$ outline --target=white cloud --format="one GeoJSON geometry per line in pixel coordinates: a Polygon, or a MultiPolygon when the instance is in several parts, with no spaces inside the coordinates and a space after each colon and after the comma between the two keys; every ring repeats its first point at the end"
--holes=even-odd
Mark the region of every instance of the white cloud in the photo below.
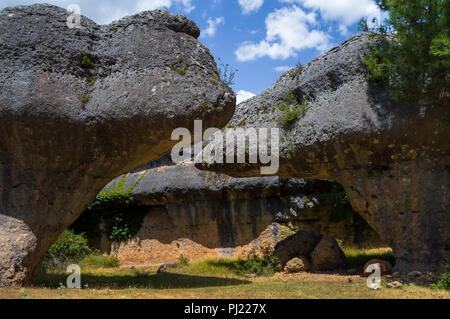
{"type": "Polygon", "coordinates": [[[95,1],[89,0],[79,0],[77,1],[71,0],[0,0],[0,8],[17,5],[27,5],[35,3],[47,3],[59,6],[66,9],[70,4],[77,3],[81,8],[81,13],[100,24],[106,24],[129,15],[135,14],[141,11],[160,9],[165,8],[174,13],[189,13],[196,8],[192,5],[194,0],[118,0],[99,0],[95,1]]]}
{"type": "Polygon", "coordinates": [[[256,95],[250,92],[243,90],[239,90],[237,94],[237,104],[238,104],[247,100],[255,96],[257,96],[256,95]]]}
{"type": "Polygon", "coordinates": [[[347,26],[341,24],[341,25],[338,26],[338,30],[341,35],[345,36],[349,35],[349,31],[347,27],[347,26]]]}
{"type": "Polygon", "coordinates": [[[192,0],[139,0],[136,7],[137,11],[153,10],[161,8],[169,8],[173,5],[174,5],[180,8],[182,12],[189,13],[196,8],[192,4],[192,0]]]}
{"type": "Polygon", "coordinates": [[[136,9],[138,12],[143,11],[149,10],[153,10],[165,7],[168,8],[170,7],[172,3],[171,0],[139,0],[137,4],[136,5],[136,9]]]}
{"type": "Polygon", "coordinates": [[[214,36],[217,30],[217,28],[220,24],[224,23],[224,17],[218,17],[214,19],[210,18],[209,18],[207,22],[208,23],[208,27],[201,32],[203,38],[204,37],[210,37],[214,36]]]}
{"type": "Polygon", "coordinates": [[[192,12],[195,8],[196,7],[192,5],[192,1],[194,0],[175,0],[175,4],[176,3],[181,6],[183,11],[188,14],[188,13],[192,12]]]}
{"type": "Polygon", "coordinates": [[[340,0],[336,1],[328,0],[279,0],[280,2],[287,3],[296,3],[300,4],[305,8],[319,11],[324,20],[329,21],[335,21],[344,26],[349,26],[357,22],[362,18],[377,16],[380,14],[379,8],[373,0],[340,0]]]}
{"type": "Polygon", "coordinates": [[[285,72],[293,68],[292,66],[278,66],[274,68],[275,71],[280,72],[285,72]]]}
{"type": "Polygon", "coordinates": [[[264,1],[265,0],[240,0],[238,1],[240,6],[243,14],[250,14],[250,13],[258,11],[261,6],[263,5],[264,1]]]}
{"type": "Polygon", "coordinates": [[[320,51],[324,51],[330,47],[328,35],[322,31],[311,28],[317,25],[316,14],[312,12],[306,13],[296,5],[292,7],[284,7],[273,12],[268,15],[265,21],[266,27],[266,38],[258,43],[246,42],[242,43],[235,53],[239,61],[244,62],[267,56],[273,59],[286,59],[295,55],[299,50],[314,48],[320,51]]]}

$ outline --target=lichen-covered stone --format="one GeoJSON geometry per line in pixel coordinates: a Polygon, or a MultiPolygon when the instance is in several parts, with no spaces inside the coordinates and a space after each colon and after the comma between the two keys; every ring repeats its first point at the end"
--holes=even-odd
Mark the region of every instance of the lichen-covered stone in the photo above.
{"type": "Polygon", "coordinates": [[[64,9],[47,5],[9,7],[0,12],[0,268],[0,287],[30,283],[42,257],[61,232],[77,219],[103,186],[119,175],[143,165],[168,153],[176,142],[170,140],[173,129],[180,127],[193,128],[195,119],[203,119],[205,127],[223,127],[234,113],[235,97],[232,91],[217,78],[216,65],[210,51],[198,42],[199,30],[193,22],[184,17],[170,15],[162,11],[145,12],[102,26],[82,16],[80,28],[69,29],[66,23],[68,13],[64,9]],[[209,108],[202,107],[207,101],[209,108]]]}

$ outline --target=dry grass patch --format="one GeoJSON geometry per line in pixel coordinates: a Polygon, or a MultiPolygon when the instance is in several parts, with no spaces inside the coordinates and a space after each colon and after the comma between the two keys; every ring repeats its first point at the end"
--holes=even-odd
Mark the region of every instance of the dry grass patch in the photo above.
{"type": "MultiPolygon", "coordinates": [[[[271,277],[259,277],[250,279],[236,274],[234,259],[221,258],[192,263],[170,270],[166,273],[156,274],[157,267],[147,267],[134,269],[120,268],[82,268],[82,290],[62,288],[68,276],[64,273],[48,271],[41,273],[35,287],[31,287],[15,289],[0,289],[0,298],[37,299],[171,299],[251,299],[255,298],[266,299],[361,299],[389,298],[396,299],[450,299],[450,292],[431,288],[411,285],[405,285],[398,289],[387,289],[385,281],[379,291],[370,290],[366,285],[366,279],[358,276],[345,276],[337,274],[316,274],[304,273],[289,275],[278,273],[271,277]]],[[[355,263],[362,264],[366,258],[376,257],[389,252],[376,250],[363,252],[364,257],[359,257],[355,252],[355,263]]],[[[353,254],[352,250],[347,250],[348,257],[353,254]]]]}

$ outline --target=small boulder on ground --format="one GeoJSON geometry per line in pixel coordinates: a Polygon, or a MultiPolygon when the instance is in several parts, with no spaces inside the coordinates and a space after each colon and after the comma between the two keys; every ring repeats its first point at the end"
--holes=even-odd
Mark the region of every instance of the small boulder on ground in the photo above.
{"type": "Polygon", "coordinates": [[[372,272],[374,271],[368,271],[368,267],[373,264],[374,264],[380,267],[381,275],[388,275],[392,273],[392,267],[390,263],[388,261],[380,259],[371,259],[373,260],[369,260],[364,266],[364,276],[367,277],[374,273],[372,272]]]}
{"type": "Polygon", "coordinates": [[[407,274],[408,281],[409,280],[415,280],[421,277],[422,276],[422,272],[418,271],[412,271],[407,274]]]}
{"type": "Polygon", "coordinates": [[[348,269],[347,272],[348,275],[356,275],[358,272],[358,270],[354,268],[350,269],[348,269]]]}
{"type": "Polygon", "coordinates": [[[330,237],[326,237],[321,240],[314,249],[311,254],[312,270],[334,270],[344,266],[346,263],[346,259],[345,255],[334,238],[330,237]]]}
{"type": "Polygon", "coordinates": [[[287,273],[292,273],[305,272],[309,270],[310,268],[310,263],[306,257],[302,256],[294,258],[287,262],[285,268],[284,266],[284,271],[287,273]]]}
{"type": "Polygon", "coordinates": [[[169,263],[166,263],[162,265],[158,268],[157,273],[162,273],[167,271],[167,268],[177,268],[178,266],[178,264],[173,262],[169,263]]]}
{"type": "Polygon", "coordinates": [[[308,256],[313,250],[322,237],[319,232],[315,229],[308,231],[300,231],[293,235],[286,238],[278,243],[275,247],[275,253],[283,268],[287,262],[296,257],[304,256],[308,256]]]}
{"type": "Polygon", "coordinates": [[[394,281],[389,283],[385,286],[388,288],[398,288],[402,287],[402,283],[401,283],[398,281],[394,281]]]}

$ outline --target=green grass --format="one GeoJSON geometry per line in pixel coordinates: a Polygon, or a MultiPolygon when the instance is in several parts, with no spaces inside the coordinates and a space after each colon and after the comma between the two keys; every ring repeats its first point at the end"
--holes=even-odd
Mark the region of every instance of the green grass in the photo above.
{"type": "Polygon", "coordinates": [[[302,73],[305,68],[305,66],[303,66],[301,62],[298,62],[296,66],[296,67],[289,71],[289,74],[292,79],[293,79],[302,73]]]}
{"type": "MultiPolygon", "coordinates": [[[[182,289],[206,287],[217,286],[223,287],[223,286],[247,284],[250,282],[236,278],[213,276],[205,274],[201,276],[198,275],[198,271],[192,270],[197,275],[191,275],[182,271],[178,273],[174,272],[161,273],[157,274],[154,267],[138,269],[115,268],[111,269],[100,269],[81,266],[83,288],[86,284],[90,289],[124,289],[128,288],[141,289],[182,289]]],[[[47,271],[39,274],[36,284],[37,287],[57,288],[66,283],[67,274],[60,271],[47,271]]]]}
{"type": "MultiPolygon", "coordinates": [[[[16,298],[37,299],[46,298],[89,299],[104,298],[127,299],[135,298],[140,299],[194,299],[198,298],[233,299],[250,299],[255,298],[266,299],[275,298],[279,299],[340,298],[365,299],[386,298],[401,299],[406,298],[410,299],[421,298],[450,299],[450,292],[429,287],[406,284],[398,289],[386,289],[386,281],[382,280],[382,288],[377,291],[369,289],[366,284],[366,278],[351,275],[353,281],[349,282],[349,276],[333,274],[318,274],[302,273],[295,275],[276,274],[272,276],[252,278],[244,277],[242,271],[242,260],[247,261],[251,259],[214,258],[202,261],[181,263],[178,268],[170,269],[165,273],[156,274],[158,267],[151,267],[132,269],[112,267],[107,257],[90,256],[81,262],[81,281],[83,289],[64,289],[68,274],[62,271],[42,271],[39,275],[35,287],[0,289],[0,298],[16,298]]],[[[351,248],[343,248],[351,266],[361,266],[371,258],[382,258],[393,262],[392,252],[388,249],[359,250],[351,248]]]]}
{"type": "Polygon", "coordinates": [[[196,275],[200,274],[221,275],[228,276],[237,275],[238,271],[238,264],[237,259],[227,258],[217,258],[213,259],[207,259],[202,261],[192,262],[186,267],[182,266],[177,270],[183,274],[196,275]]]}
{"type": "Polygon", "coordinates": [[[94,64],[93,62],[88,56],[84,55],[81,60],[81,65],[83,68],[87,68],[88,69],[92,68],[94,64]]]}
{"type": "Polygon", "coordinates": [[[112,268],[119,267],[120,262],[118,258],[114,257],[105,256],[98,254],[90,254],[83,259],[81,260],[80,265],[81,267],[102,268],[112,268]]]}
{"type": "Polygon", "coordinates": [[[345,254],[347,259],[347,268],[363,267],[366,263],[372,259],[381,259],[389,261],[393,267],[395,264],[395,259],[391,250],[389,249],[368,249],[364,250],[353,248],[342,248],[345,254]]]}
{"type": "MultiPolygon", "coordinates": [[[[386,288],[387,281],[383,279],[381,289],[377,291],[368,288],[364,277],[333,274],[320,274],[302,273],[294,275],[277,274],[273,276],[246,278],[242,270],[242,262],[250,259],[217,258],[194,262],[184,262],[179,264],[178,268],[170,269],[165,273],[157,273],[158,266],[133,269],[114,267],[109,262],[109,257],[91,256],[81,262],[81,277],[82,289],[64,289],[68,274],[62,271],[42,271],[39,275],[34,287],[0,289],[0,298],[12,298],[39,299],[43,298],[88,299],[104,298],[125,299],[194,299],[198,298],[213,299],[272,299],[314,299],[318,298],[335,299],[343,298],[362,299],[390,298],[395,299],[450,299],[450,291],[405,283],[399,290],[386,288]],[[347,279],[351,277],[352,283],[347,279]]],[[[374,249],[360,250],[348,247],[344,249],[350,266],[361,266],[370,259],[375,258],[387,259],[393,263],[392,252],[388,249],[374,249]]],[[[449,278],[443,274],[442,278],[449,278]]]]}
{"type": "Polygon", "coordinates": [[[183,256],[185,255],[181,254],[177,260],[177,263],[181,266],[188,266],[190,262],[191,261],[187,258],[183,256]]]}
{"type": "MultiPolygon", "coordinates": [[[[305,273],[291,276],[277,275],[270,277],[261,277],[250,279],[235,274],[237,261],[235,259],[221,258],[197,262],[193,262],[175,269],[171,269],[166,273],[156,274],[157,267],[131,269],[121,268],[95,268],[82,266],[81,281],[83,289],[71,289],[63,288],[68,275],[63,272],[49,271],[41,273],[34,287],[0,289],[0,298],[14,298],[39,299],[43,298],[86,299],[108,298],[121,299],[194,299],[198,298],[215,299],[251,299],[255,298],[266,299],[274,298],[279,299],[348,298],[355,299],[396,298],[425,298],[446,299],[450,298],[450,292],[431,288],[412,285],[405,285],[398,289],[389,289],[385,287],[386,281],[382,281],[382,288],[377,291],[369,289],[366,285],[366,279],[353,275],[353,283],[348,282],[348,276],[341,276],[322,274],[309,274],[305,273]]],[[[377,256],[373,253],[370,257],[377,256]]]]}
{"type": "Polygon", "coordinates": [[[278,110],[282,112],[282,114],[279,121],[281,125],[285,127],[289,127],[293,125],[297,121],[303,117],[308,111],[308,101],[305,97],[299,107],[298,104],[297,98],[292,90],[290,90],[278,101],[277,106],[278,110]]]}
{"type": "Polygon", "coordinates": [[[445,272],[440,274],[438,282],[434,285],[432,286],[437,289],[450,290],[450,265],[446,265],[446,267],[445,272]]]}
{"type": "MultiPolygon", "coordinates": [[[[450,293],[444,291],[415,286],[404,286],[399,289],[388,289],[383,287],[377,291],[367,288],[364,282],[357,283],[339,282],[316,282],[295,280],[285,281],[278,279],[265,279],[260,281],[254,281],[247,284],[236,284],[232,281],[226,281],[227,285],[223,285],[224,282],[215,281],[216,286],[209,280],[203,280],[203,286],[179,287],[168,288],[163,283],[159,286],[147,286],[143,288],[126,287],[120,288],[107,288],[97,289],[90,286],[82,289],[67,289],[32,287],[33,288],[0,289],[0,298],[17,299],[198,299],[319,299],[381,299],[385,298],[398,299],[450,299],[450,293]]],[[[191,280],[202,282],[200,277],[185,277],[163,274],[159,275],[159,282],[176,279],[180,282],[191,280]]]]}
{"type": "Polygon", "coordinates": [[[246,258],[240,258],[236,259],[230,258],[223,258],[209,259],[188,264],[181,267],[181,271],[187,271],[186,274],[203,274],[201,273],[231,275],[242,276],[248,274],[253,274],[259,276],[272,276],[276,271],[276,266],[278,262],[277,258],[270,254],[262,257],[254,256],[250,256],[246,258]]]}

